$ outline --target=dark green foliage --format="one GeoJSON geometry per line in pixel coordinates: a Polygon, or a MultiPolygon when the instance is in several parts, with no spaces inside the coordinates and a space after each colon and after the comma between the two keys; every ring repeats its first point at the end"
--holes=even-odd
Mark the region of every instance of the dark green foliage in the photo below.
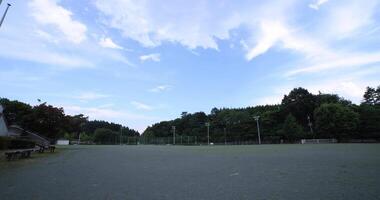
{"type": "Polygon", "coordinates": [[[361,137],[366,138],[375,138],[380,139],[380,107],[378,104],[377,106],[373,105],[362,104],[359,109],[360,116],[360,120],[359,129],[361,137]]]}
{"type": "Polygon", "coordinates": [[[307,90],[303,88],[295,88],[287,95],[285,95],[282,101],[281,105],[283,110],[287,113],[291,113],[303,127],[307,127],[307,116],[311,116],[312,115],[314,110],[317,106],[317,98],[307,90]]]}
{"type": "MultiPolygon", "coordinates": [[[[362,104],[359,106],[334,94],[321,94],[313,95],[303,88],[295,88],[289,94],[285,95],[280,105],[270,105],[241,108],[213,108],[209,114],[202,112],[191,113],[182,112],[179,118],[173,120],[160,122],[148,127],[142,134],[146,137],[169,137],[173,136],[172,127],[176,126],[176,136],[196,136],[200,142],[206,141],[207,130],[205,123],[210,122],[210,137],[212,142],[219,143],[226,141],[252,141],[257,140],[257,126],[253,116],[260,116],[261,136],[263,141],[285,140],[294,141],[304,138],[335,138],[340,139],[359,138],[380,138],[380,86],[376,89],[368,87],[364,95],[362,104]],[[314,129],[315,135],[311,134],[308,117],[314,129]]],[[[5,107],[4,113],[9,125],[19,125],[27,130],[36,132],[53,139],[64,137],[72,139],[78,139],[80,133],[83,137],[83,141],[95,140],[100,143],[115,143],[115,137],[119,136],[121,130],[123,137],[139,137],[139,132],[117,124],[104,121],[89,121],[87,117],[80,115],[71,116],[65,115],[63,109],[51,106],[44,103],[33,107],[18,101],[11,101],[7,99],[0,99],[0,103],[5,107]],[[97,129],[101,130],[97,136],[95,133],[97,129]]]]}
{"type": "Polygon", "coordinates": [[[302,138],[303,134],[302,126],[300,126],[297,122],[295,118],[292,114],[289,114],[286,118],[281,131],[283,135],[286,139],[290,141],[294,141],[298,139],[298,138],[302,138]]]}
{"type": "Polygon", "coordinates": [[[331,136],[338,139],[349,138],[354,136],[353,134],[357,133],[357,129],[359,122],[359,114],[356,113],[349,108],[340,104],[324,104],[314,111],[315,126],[318,134],[321,138],[331,136]]]}
{"type": "Polygon", "coordinates": [[[213,142],[223,142],[226,136],[226,141],[245,140],[257,140],[257,126],[252,116],[260,116],[261,134],[262,140],[272,141],[282,139],[292,142],[304,138],[380,138],[380,107],[375,105],[377,104],[380,92],[379,86],[378,89],[370,89],[370,95],[365,95],[364,102],[360,107],[354,104],[350,101],[342,98],[335,94],[326,94],[320,93],[316,95],[311,94],[305,88],[295,88],[289,94],[284,96],[281,105],[270,105],[231,109],[229,108],[213,108],[208,116],[202,112],[194,113],[182,112],[181,117],[170,121],[165,121],[152,125],[143,132],[143,136],[166,137],[172,136],[172,126],[176,126],[176,135],[196,136],[205,138],[207,130],[205,126],[205,122],[210,122],[210,136],[213,142]],[[308,116],[313,126],[314,131],[317,135],[311,133],[308,120],[308,116]],[[318,117],[317,121],[313,117],[318,117]]]}
{"type": "Polygon", "coordinates": [[[98,144],[116,144],[119,138],[117,137],[119,137],[118,133],[115,132],[109,129],[105,128],[99,128],[95,130],[94,135],[94,142],[98,144]]]}
{"type": "Polygon", "coordinates": [[[6,137],[0,137],[0,150],[9,149],[23,149],[34,148],[36,144],[35,143],[34,141],[29,140],[21,139],[6,137]]]}
{"type": "Polygon", "coordinates": [[[3,150],[8,148],[10,142],[10,138],[8,137],[0,137],[0,150],[3,150]]]}
{"type": "Polygon", "coordinates": [[[380,86],[378,86],[377,89],[369,87],[367,87],[365,94],[363,96],[363,104],[370,105],[380,105],[380,86]]]}
{"type": "Polygon", "coordinates": [[[23,149],[34,148],[36,144],[34,141],[22,139],[11,139],[8,147],[10,149],[23,149]]]}
{"type": "Polygon", "coordinates": [[[95,130],[99,128],[106,128],[119,133],[121,128],[123,136],[139,136],[138,132],[127,127],[123,127],[119,124],[111,123],[103,121],[89,121],[87,117],[81,114],[72,116],[65,114],[63,108],[59,108],[43,103],[33,107],[27,104],[17,101],[11,101],[5,98],[0,98],[0,104],[4,106],[4,115],[8,125],[17,125],[29,131],[38,133],[47,138],[54,140],[61,138],[74,139],[78,139],[80,133],[85,133],[85,139],[89,140],[93,138],[95,130]]]}

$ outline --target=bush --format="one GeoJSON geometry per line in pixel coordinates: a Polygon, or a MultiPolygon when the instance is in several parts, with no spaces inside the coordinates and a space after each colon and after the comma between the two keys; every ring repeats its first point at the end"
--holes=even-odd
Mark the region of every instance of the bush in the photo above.
{"type": "Polygon", "coordinates": [[[34,141],[22,139],[10,139],[8,147],[8,149],[23,149],[34,148],[36,144],[34,141]]]}
{"type": "Polygon", "coordinates": [[[0,150],[8,149],[8,148],[11,138],[7,137],[0,137],[0,150]]]}

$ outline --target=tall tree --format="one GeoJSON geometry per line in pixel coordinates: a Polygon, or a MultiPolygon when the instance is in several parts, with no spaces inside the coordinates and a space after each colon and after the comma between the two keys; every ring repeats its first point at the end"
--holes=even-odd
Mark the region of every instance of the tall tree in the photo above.
{"type": "Polygon", "coordinates": [[[319,137],[323,138],[324,137],[334,137],[338,139],[348,138],[353,136],[353,134],[357,132],[357,128],[359,123],[359,115],[353,111],[348,107],[346,107],[340,104],[324,104],[315,110],[314,114],[315,124],[315,128],[317,132],[319,137]]]}
{"type": "Polygon", "coordinates": [[[303,127],[307,127],[308,122],[307,118],[308,116],[312,116],[313,112],[316,107],[316,99],[314,95],[310,93],[305,89],[300,87],[292,90],[289,94],[284,96],[281,103],[282,107],[287,113],[291,113],[296,119],[303,127]]]}

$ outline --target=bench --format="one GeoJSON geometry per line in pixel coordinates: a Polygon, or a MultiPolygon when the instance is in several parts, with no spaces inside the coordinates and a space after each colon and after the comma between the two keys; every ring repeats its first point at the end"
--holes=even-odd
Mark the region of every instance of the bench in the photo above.
{"type": "Polygon", "coordinates": [[[6,157],[8,161],[14,160],[18,158],[28,158],[30,157],[32,152],[36,150],[34,149],[21,149],[17,150],[9,151],[5,152],[6,157]]]}

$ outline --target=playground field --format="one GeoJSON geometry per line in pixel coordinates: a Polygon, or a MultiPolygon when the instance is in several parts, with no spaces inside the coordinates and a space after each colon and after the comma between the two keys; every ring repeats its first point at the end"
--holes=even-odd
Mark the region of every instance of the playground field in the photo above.
{"type": "Polygon", "coordinates": [[[13,199],[153,199],[215,199],[219,200],[230,199],[363,199],[380,199],[380,144],[325,144],[311,145],[266,145],[234,146],[74,146],[58,147],[60,152],[49,156],[27,159],[11,162],[0,162],[0,199],[4,200],[13,199]]]}

